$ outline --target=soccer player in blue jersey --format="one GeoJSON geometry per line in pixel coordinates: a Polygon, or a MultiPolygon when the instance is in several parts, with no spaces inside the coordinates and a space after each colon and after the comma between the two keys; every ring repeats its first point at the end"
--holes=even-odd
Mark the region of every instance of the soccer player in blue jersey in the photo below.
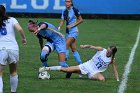
{"type": "Polygon", "coordinates": [[[79,34],[77,26],[81,23],[83,22],[83,20],[80,14],[79,10],[74,7],[72,0],[65,0],[66,9],[62,11],[62,14],[61,19],[62,19],[60,23],[60,26],[58,28],[59,31],[60,29],[63,25],[66,20],[66,50],[67,48],[66,55],[66,60],[68,59],[69,51],[69,46],[72,50],[74,58],[75,56],[76,61],[78,64],[82,64],[82,62],[79,54],[76,48],[76,40],[79,34]]]}
{"type": "Polygon", "coordinates": [[[42,50],[40,54],[40,59],[42,63],[43,66],[47,67],[48,65],[47,61],[48,59],[49,54],[55,49],[57,51],[59,59],[59,65],[63,67],[68,67],[68,66],[65,61],[65,57],[66,47],[65,40],[63,34],[61,34],[55,26],[47,22],[41,22],[38,24],[32,20],[29,20],[28,27],[29,31],[32,32],[38,37],[41,49],[42,50]],[[47,39],[47,43],[46,43],[43,48],[43,39],[47,39]]]}

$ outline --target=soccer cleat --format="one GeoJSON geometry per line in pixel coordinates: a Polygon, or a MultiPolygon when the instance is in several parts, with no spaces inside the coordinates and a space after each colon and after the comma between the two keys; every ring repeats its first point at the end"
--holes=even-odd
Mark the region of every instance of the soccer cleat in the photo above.
{"type": "Polygon", "coordinates": [[[39,73],[46,71],[46,67],[40,67],[39,69],[39,73]]]}
{"type": "Polygon", "coordinates": [[[72,73],[68,72],[66,74],[66,78],[69,79],[71,77],[72,73]]]}

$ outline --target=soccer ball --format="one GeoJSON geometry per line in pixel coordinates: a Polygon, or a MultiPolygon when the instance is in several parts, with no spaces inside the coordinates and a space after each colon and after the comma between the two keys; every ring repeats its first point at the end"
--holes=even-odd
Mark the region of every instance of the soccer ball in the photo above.
{"type": "Polygon", "coordinates": [[[50,74],[46,71],[42,72],[40,72],[38,76],[39,79],[50,79],[50,74]]]}

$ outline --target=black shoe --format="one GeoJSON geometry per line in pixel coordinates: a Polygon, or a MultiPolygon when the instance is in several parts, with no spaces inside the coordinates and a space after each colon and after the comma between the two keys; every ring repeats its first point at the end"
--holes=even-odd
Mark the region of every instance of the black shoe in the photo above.
{"type": "Polygon", "coordinates": [[[69,79],[71,77],[72,73],[68,72],[66,74],[66,78],[69,79]]]}
{"type": "Polygon", "coordinates": [[[16,92],[10,92],[13,93],[18,93],[16,92]]]}

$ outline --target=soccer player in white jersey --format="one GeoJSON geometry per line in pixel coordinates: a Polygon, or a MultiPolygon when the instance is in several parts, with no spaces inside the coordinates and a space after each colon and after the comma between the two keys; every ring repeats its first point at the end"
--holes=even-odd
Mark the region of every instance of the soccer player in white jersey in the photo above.
{"type": "Polygon", "coordinates": [[[16,19],[12,17],[7,17],[6,12],[6,10],[4,6],[2,5],[0,5],[0,93],[3,93],[3,78],[2,80],[3,70],[5,65],[9,64],[10,76],[11,93],[17,93],[18,79],[17,68],[16,70],[17,66],[17,62],[19,61],[19,50],[18,45],[16,41],[15,34],[15,30],[13,29],[16,29],[19,33],[20,31],[20,34],[22,38],[22,43],[25,44],[26,44],[26,40],[23,29],[21,27],[16,19]]]}
{"type": "Polygon", "coordinates": [[[89,45],[80,45],[81,48],[90,48],[98,51],[96,53],[92,58],[92,59],[84,63],[77,66],[73,66],[66,68],[60,66],[44,67],[40,68],[40,72],[47,70],[56,70],[65,72],[80,73],[84,75],[88,75],[88,78],[94,80],[96,80],[105,81],[105,77],[102,75],[102,71],[103,72],[107,69],[110,64],[112,65],[116,80],[119,81],[118,71],[117,71],[115,63],[115,54],[117,51],[117,50],[116,46],[111,46],[107,49],[100,47],[89,45]]]}

